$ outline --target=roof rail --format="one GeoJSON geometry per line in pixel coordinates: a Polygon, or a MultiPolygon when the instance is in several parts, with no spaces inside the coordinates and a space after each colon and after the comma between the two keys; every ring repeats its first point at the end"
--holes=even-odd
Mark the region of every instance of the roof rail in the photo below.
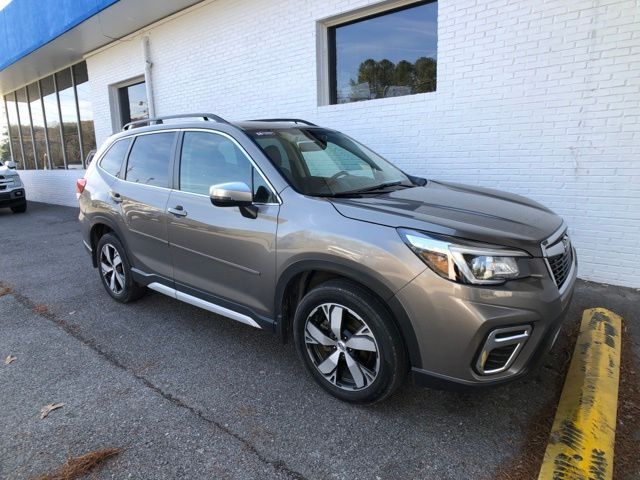
{"type": "Polygon", "coordinates": [[[275,118],[271,119],[258,119],[250,120],[248,121],[263,122],[288,122],[305,124],[311,126],[317,126],[317,125],[305,120],[292,118],[275,118]]]}
{"type": "Polygon", "coordinates": [[[230,123],[218,115],[207,113],[194,113],[192,114],[187,114],[171,115],[144,119],[131,122],[124,125],[122,130],[125,131],[137,126],[148,125],[155,125],[164,124],[163,120],[185,118],[201,118],[205,121],[214,121],[220,123],[230,123]]]}

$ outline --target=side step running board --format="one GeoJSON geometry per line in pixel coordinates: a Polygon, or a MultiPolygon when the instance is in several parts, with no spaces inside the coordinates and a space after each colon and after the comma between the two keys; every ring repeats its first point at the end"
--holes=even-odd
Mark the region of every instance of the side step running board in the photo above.
{"type": "Polygon", "coordinates": [[[234,320],[251,326],[256,328],[261,329],[261,326],[248,316],[234,311],[216,304],[209,302],[177,290],[157,282],[154,282],[147,285],[147,287],[158,292],[184,302],[234,320]]]}

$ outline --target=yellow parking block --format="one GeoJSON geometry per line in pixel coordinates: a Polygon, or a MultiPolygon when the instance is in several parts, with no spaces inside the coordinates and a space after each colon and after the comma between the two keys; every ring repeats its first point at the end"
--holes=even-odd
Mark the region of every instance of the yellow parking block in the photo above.
{"type": "Polygon", "coordinates": [[[614,447],[619,377],[621,341],[621,317],[603,308],[584,310],[580,331],[565,382],[539,476],[538,479],[610,480],[613,473],[614,447]]]}

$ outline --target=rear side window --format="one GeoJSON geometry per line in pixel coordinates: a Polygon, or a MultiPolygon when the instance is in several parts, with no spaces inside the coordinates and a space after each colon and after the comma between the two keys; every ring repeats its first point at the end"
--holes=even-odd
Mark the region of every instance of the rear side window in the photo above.
{"type": "Polygon", "coordinates": [[[126,180],[130,182],[168,188],[169,186],[169,167],[172,154],[175,137],[175,132],[166,132],[162,133],[142,135],[136,138],[128,158],[126,174],[126,180]]]}
{"type": "Polygon", "coordinates": [[[116,177],[121,178],[120,174],[123,162],[131,141],[132,140],[128,138],[123,140],[118,141],[113,144],[102,158],[100,162],[100,167],[110,174],[116,177]]]}

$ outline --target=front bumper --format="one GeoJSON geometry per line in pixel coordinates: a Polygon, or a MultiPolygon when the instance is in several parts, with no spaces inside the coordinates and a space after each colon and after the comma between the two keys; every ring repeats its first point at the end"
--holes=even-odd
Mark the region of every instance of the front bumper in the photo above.
{"type": "Polygon", "coordinates": [[[0,190],[0,208],[11,207],[18,206],[24,204],[26,201],[25,189],[21,188],[17,188],[9,191],[5,190],[0,190]]]}
{"type": "Polygon", "coordinates": [[[543,258],[533,258],[530,262],[532,277],[509,282],[502,286],[491,288],[463,285],[444,280],[428,269],[398,292],[396,296],[409,317],[416,335],[422,365],[413,365],[412,376],[417,384],[447,387],[455,386],[479,386],[500,384],[521,377],[535,365],[551,347],[557,336],[570,305],[575,285],[577,268],[574,267],[560,290],[551,278],[543,258]],[[530,327],[530,334],[508,368],[498,373],[490,374],[480,374],[477,367],[478,358],[488,336],[494,329],[515,326],[530,327]]]}

